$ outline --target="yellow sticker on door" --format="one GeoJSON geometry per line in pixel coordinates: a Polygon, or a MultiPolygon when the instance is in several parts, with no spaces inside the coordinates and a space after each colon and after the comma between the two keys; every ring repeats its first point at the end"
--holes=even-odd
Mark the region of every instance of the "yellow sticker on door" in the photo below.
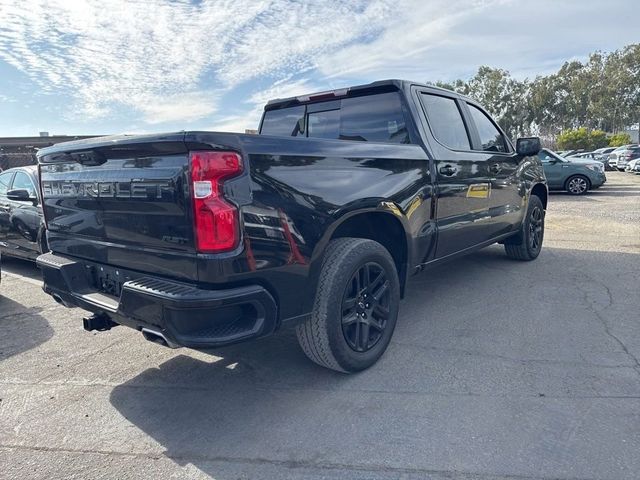
{"type": "Polygon", "coordinates": [[[489,183],[481,183],[479,184],[471,184],[468,188],[467,194],[467,198],[483,198],[481,199],[489,198],[491,191],[491,187],[489,183]]]}

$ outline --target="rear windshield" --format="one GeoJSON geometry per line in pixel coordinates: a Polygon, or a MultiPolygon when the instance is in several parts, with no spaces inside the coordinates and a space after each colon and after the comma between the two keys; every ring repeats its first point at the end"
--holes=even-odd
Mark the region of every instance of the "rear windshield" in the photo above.
{"type": "Polygon", "coordinates": [[[298,106],[266,111],[264,117],[260,133],[264,135],[298,136],[320,138],[390,143],[410,143],[403,107],[399,91],[377,94],[298,106]]]}

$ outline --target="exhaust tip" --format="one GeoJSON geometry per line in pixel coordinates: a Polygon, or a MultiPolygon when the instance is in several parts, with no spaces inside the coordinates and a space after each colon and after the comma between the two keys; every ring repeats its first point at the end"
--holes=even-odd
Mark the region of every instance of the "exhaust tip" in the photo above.
{"type": "Polygon", "coordinates": [[[177,346],[170,342],[162,333],[146,328],[142,328],[141,332],[144,338],[150,342],[170,348],[177,348],[177,346]]]}
{"type": "Polygon", "coordinates": [[[52,298],[59,304],[64,306],[64,303],[60,296],[59,296],[56,294],[51,294],[52,298]]]}

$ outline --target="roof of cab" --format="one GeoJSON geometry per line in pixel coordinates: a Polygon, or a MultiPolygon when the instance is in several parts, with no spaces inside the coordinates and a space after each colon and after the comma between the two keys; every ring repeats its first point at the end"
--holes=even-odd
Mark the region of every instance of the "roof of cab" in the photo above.
{"type": "Polygon", "coordinates": [[[321,97],[314,101],[328,100],[333,93],[337,98],[362,90],[383,89],[386,87],[393,87],[403,91],[407,91],[413,86],[418,86],[441,91],[450,95],[461,97],[468,98],[456,92],[432,85],[428,85],[424,83],[399,79],[385,79],[366,84],[334,89],[291,97],[271,99],[266,104],[265,109],[271,109],[283,106],[289,106],[313,102],[313,97],[321,97]],[[327,98],[322,97],[327,96],[327,98]]]}

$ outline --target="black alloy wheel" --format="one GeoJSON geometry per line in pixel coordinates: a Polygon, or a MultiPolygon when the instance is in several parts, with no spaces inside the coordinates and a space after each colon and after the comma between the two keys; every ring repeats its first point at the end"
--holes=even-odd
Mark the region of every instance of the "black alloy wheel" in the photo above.
{"type": "Polygon", "coordinates": [[[529,246],[532,251],[537,251],[540,249],[542,242],[544,213],[538,205],[535,205],[531,210],[529,216],[529,234],[528,236],[529,246]]]}
{"type": "Polygon", "coordinates": [[[350,348],[357,352],[366,352],[376,345],[384,333],[390,314],[390,294],[389,283],[384,269],[378,264],[374,262],[368,262],[360,267],[353,275],[346,287],[342,302],[342,330],[346,341],[350,348]]]}

